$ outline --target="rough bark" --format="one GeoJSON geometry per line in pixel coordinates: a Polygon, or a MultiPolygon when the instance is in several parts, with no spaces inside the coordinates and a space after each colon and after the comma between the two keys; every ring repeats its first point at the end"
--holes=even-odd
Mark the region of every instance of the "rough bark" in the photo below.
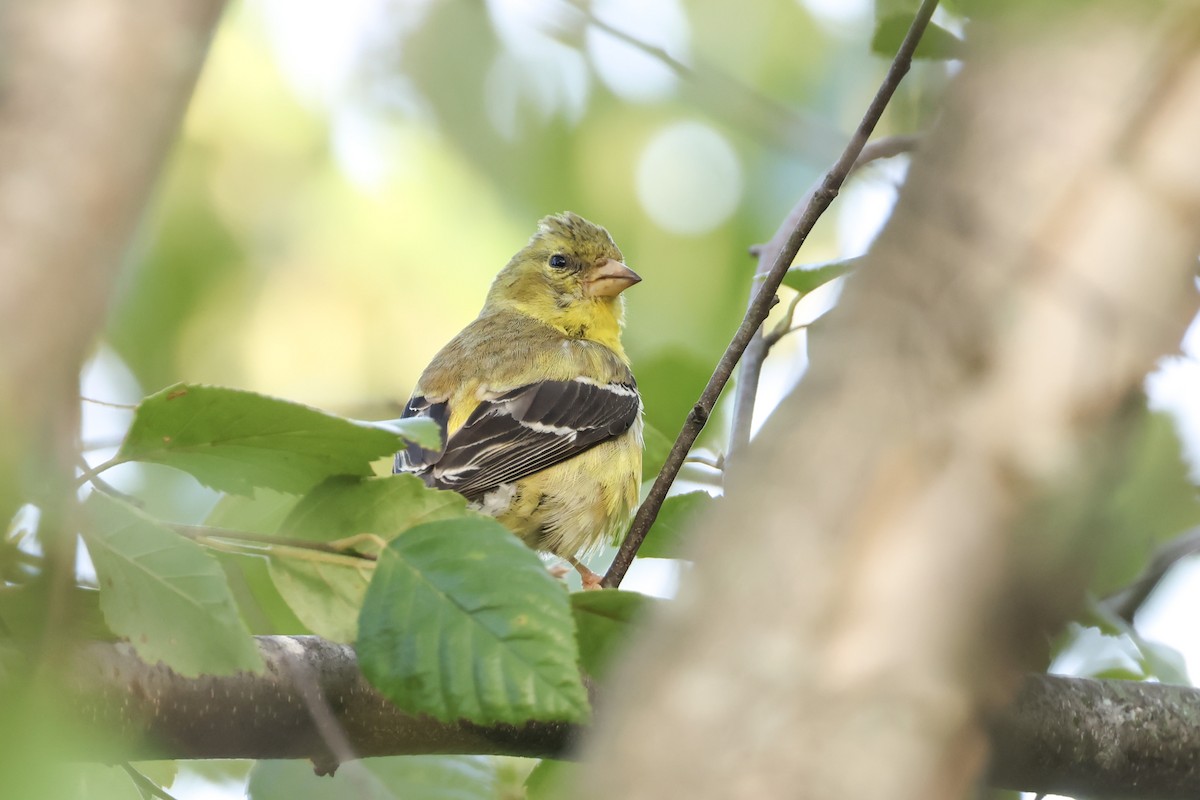
{"type": "Polygon", "coordinates": [[[1033,674],[1024,680],[1011,708],[997,717],[991,726],[993,753],[988,779],[993,786],[1037,792],[1103,798],[1157,798],[1161,800],[1194,800],[1200,793],[1200,692],[1195,688],[1132,682],[1058,678],[1033,674]]]}
{"type": "MultiPolygon", "coordinates": [[[[580,729],[561,723],[483,726],[460,722],[446,723],[401,712],[378,694],[361,676],[351,647],[308,636],[258,638],[267,670],[261,675],[185,678],[160,665],[144,665],[126,644],[91,643],[74,657],[67,704],[89,729],[104,734],[80,739],[90,749],[78,755],[112,761],[160,758],[282,758],[311,760],[324,772],[340,761],[331,748],[327,725],[331,722],[355,757],[448,753],[573,758],[580,729]]],[[[1055,792],[1101,798],[1144,796],[1191,799],[1200,795],[1200,769],[1194,755],[1200,748],[1200,690],[1188,687],[1027,674],[1013,703],[987,722],[994,752],[988,779],[992,785],[1035,792],[1055,792]]]]}
{"type": "Polygon", "coordinates": [[[162,665],[145,665],[127,645],[91,643],[74,657],[69,693],[81,719],[93,730],[105,733],[88,744],[112,749],[83,755],[116,760],[155,758],[307,758],[326,771],[345,758],[403,754],[478,753],[540,757],[561,755],[571,743],[576,727],[562,723],[532,723],[521,726],[480,726],[465,722],[444,723],[403,713],[383,698],[361,676],[352,647],[309,636],[257,637],[267,669],[261,676],[244,673],[221,677],[184,678],[162,665]],[[343,744],[349,752],[332,752],[343,744]]]}
{"type": "Polygon", "coordinates": [[[983,720],[1011,694],[1022,670],[1035,667],[1046,634],[1080,598],[1085,573],[1079,529],[1046,512],[1048,500],[1107,458],[1118,462],[1124,404],[1158,356],[1175,348],[1196,307],[1195,261],[1200,242],[1200,162],[1193,155],[1200,136],[1200,81],[1195,12],[1159,4],[1091,4],[1065,12],[1050,4],[1005,4],[1008,18],[973,23],[970,54],[950,93],[944,115],[917,154],[892,219],[830,319],[805,381],[765,427],[730,481],[723,509],[706,522],[694,552],[696,565],[675,602],[649,627],[616,682],[622,689],[600,718],[580,796],[635,798],[962,798],[970,795],[988,759],[983,720]]]}

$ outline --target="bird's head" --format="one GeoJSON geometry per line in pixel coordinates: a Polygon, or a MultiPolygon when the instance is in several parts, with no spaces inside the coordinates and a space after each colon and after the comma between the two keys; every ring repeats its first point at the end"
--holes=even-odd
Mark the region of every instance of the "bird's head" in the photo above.
{"type": "Polygon", "coordinates": [[[513,308],[554,326],[577,338],[607,339],[618,332],[621,318],[621,292],[642,279],[623,263],[621,253],[606,230],[570,212],[544,217],[526,246],[514,256],[496,278],[488,297],[489,306],[513,308]]]}

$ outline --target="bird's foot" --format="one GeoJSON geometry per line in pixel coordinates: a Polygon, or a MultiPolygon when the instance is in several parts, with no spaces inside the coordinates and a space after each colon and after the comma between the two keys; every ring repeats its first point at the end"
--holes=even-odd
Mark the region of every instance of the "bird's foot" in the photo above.
{"type": "Polygon", "coordinates": [[[582,587],[584,591],[589,591],[600,590],[602,587],[603,576],[597,574],[575,559],[570,559],[571,563],[574,567],[581,577],[582,587]]]}
{"type": "Polygon", "coordinates": [[[562,580],[570,573],[572,567],[564,564],[555,564],[557,565],[548,566],[547,570],[554,578],[562,580]]]}

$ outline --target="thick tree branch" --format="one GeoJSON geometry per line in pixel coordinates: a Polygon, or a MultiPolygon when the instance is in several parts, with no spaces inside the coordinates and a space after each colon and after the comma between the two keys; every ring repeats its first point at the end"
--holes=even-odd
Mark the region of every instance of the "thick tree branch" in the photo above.
{"type": "Polygon", "coordinates": [[[1011,707],[990,723],[993,753],[987,779],[993,786],[1041,793],[1085,796],[1096,798],[1156,798],[1160,800],[1194,800],[1200,793],[1200,690],[1190,687],[1119,681],[1104,681],[1036,675],[1025,678],[1011,707]]]}
{"type": "Polygon", "coordinates": [[[327,707],[356,757],[402,754],[479,753],[540,757],[561,755],[570,746],[576,729],[565,723],[529,723],[522,726],[479,726],[464,722],[445,724],[427,717],[415,717],[399,711],[374,690],[360,674],[352,647],[309,636],[257,637],[267,671],[261,675],[242,673],[233,676],[185,678],[161,665],[149,666],[140,661],[127,644],[88,643],[73,660],[69,706],[96,736],[87,739],[99,750],[81,755],[114,761],[165,758],[308,758],[327,771],[342,759],[333,753],[312,708],[327,707]]]}
{"type": "MultiPolygon", "coordinates": [[[[351,647],[312,637],[259,637],[259,647],[267,666],[266,674],[186,679],[163,667],[142,664],[127,645],[94,643],[83,648],[75,661],[70,704],[98,736],[89,740],[100,750],[83,755],[111,760],[158,758],[306,758],[325,771],[337,763],[310,708],[324,703],[346,736],[346,743],[359,757],[443,753],[570,757],[578,729],[562,723],[534,723],[516,727],[444,723],[403,713],[387,702],[362,678],[351,647]]],[[[1030,675],[1025,678],[1013,704],[989,723],[995,752],[990,769],[991,784],[1028,791],[1082,794],[1097,798],[1143,796],[1190,798],[1200,796],[1200,764],[1193,755],[1200,749],[1200,688],[1030,675]]]]}

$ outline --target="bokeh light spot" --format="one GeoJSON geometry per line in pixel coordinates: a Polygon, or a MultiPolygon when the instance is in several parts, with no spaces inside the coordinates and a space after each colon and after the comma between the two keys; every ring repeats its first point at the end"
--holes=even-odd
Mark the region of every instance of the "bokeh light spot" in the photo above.
{"type": "Polygon", "coordinates": [[[687,235],[699,235],[715,228],[731,216],[741,198],[743,186],[742,168],[733,147],[722,135],[707,125],[691,121],[672,124],[659,132],[647,145],[637,166],[636,183],[639,201],[656,224],[670,232],[687,235]]]}

